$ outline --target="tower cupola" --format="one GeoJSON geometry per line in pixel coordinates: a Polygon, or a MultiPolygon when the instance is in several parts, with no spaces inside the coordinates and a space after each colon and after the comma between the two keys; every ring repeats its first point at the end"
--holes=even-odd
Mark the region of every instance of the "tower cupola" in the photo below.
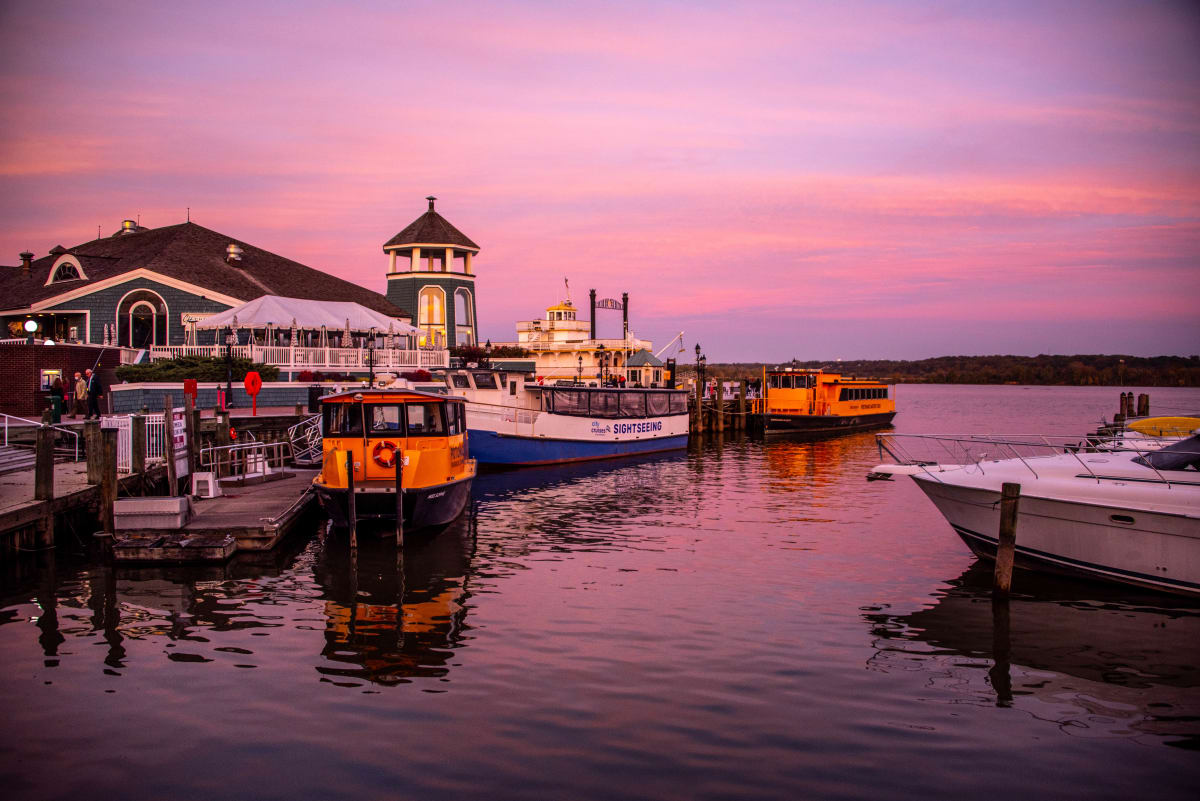
{"type": "Polygon", "coordinates": [[[477,332],[473,258],[480,250],[479,246],[444,218],[435,208],[436,196],[427,196],[428,209],[383,245],[383,251],[388,257],[388,299],[413,315],[414,322],[421,330],[420,340],[423,345],[447,346],[477,344],[477,332]]]}

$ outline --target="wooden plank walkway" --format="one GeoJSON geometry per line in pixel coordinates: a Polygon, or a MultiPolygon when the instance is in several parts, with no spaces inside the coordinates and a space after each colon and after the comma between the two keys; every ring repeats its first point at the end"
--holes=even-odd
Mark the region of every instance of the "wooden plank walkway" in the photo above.
{"type": "Polygon", "coordinates": [[[194,504],[194,514],[186,525],[178,531],[124,531],[116,533],[113,550],[114,560],[122,562],[161,562],[224,561],[238,552],[271,550],[286,535],[315,498],[310,488],[317,470],[289,469],[290,477],[264,483],[223,489],[224,494],[218,498],[197,500],[194,504]]]}

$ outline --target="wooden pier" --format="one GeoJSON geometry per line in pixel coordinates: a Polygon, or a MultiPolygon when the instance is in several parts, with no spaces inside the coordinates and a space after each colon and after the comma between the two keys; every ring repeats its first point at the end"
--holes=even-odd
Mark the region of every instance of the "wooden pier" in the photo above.
{"type": "Polygon", "coordinates": [[[143,563],[222,562],[240,552],[261,552],[274,548],[302,517],[315,498],[310,488],[316,470],[288,470],[293,474],[280,480],[234,488],[215,498],[194,501],[194,514],[180,530],[128,530],[115,533],[112,551],[114,561],[143,563]]]}
{"type": "Polygon", "coordinates": [[[689,427],[692,433],[715,432],[761,432],[763,420],[758,401],[749,397],[749,380],[743,379],[738,382],[738,392],[733,398],[725,398],[718,382],[717,397],[703,397],[701,387],[698,383],[688,397],[689,427]]]}

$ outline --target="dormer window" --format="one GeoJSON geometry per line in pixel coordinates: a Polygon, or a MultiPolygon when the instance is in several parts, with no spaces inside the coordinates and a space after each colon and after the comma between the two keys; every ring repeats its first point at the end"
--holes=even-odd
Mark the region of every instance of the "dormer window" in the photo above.
{"type": "Polygon", "coordinates": [[[45,285],[72,281],[89,280],[82,265],[74,255],[67,253],[62,253],[58,258],[52,268],[45,285]]]}
{"type": "Polygon", "coordinates": [[[79,272],[74,264],[68,262],[64,262],[58,266],[52,279],[52,283],[75,280],[79,280],[80,276],[79,272]]]}

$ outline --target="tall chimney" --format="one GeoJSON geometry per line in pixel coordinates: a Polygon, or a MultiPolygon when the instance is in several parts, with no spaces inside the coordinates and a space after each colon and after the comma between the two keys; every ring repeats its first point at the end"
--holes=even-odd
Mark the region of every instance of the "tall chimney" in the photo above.
{"type": "Polygon", "coordinates": [[[28,277],[31,273],[31,265],[34,254],[28,251],[26,251],[19,254],[21,261],[22,277],[28,277]]]}
{"type": "Polygon", "coordinates": [[[592,288],[589,292],[590,298],[590,338],[595,341],[596,338],[596,290],[592,288]]]}

